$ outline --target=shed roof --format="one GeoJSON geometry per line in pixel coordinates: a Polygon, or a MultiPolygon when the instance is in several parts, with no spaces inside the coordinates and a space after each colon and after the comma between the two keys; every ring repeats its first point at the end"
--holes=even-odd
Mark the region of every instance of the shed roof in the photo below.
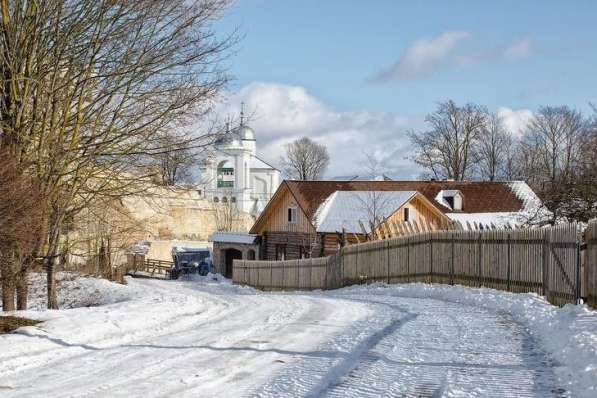
{"type": "Polygon", "coordinates": [[[227,243],[250,244],[254,244],[257,236],[253,234],[237,232],[223,232],[219,231],[212,234],[209,239],[212,242],[227,243]]]}

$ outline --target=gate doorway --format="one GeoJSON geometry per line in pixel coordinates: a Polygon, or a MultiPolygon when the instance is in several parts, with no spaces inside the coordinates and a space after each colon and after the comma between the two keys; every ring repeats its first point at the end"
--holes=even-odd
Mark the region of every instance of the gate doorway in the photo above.
{"type": "Polygon", "coordinates": [[[231,249],[226,249],[222,251],[224,259],[225,269],[225,277],[231,279],[233,275],[233,259],[242,259],[242,252],[236,249],[230,248],[231,249]]]}

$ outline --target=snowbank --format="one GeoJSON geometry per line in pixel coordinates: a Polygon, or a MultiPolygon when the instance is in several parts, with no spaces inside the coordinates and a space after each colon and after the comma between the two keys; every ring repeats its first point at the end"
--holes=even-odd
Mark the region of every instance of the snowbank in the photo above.
{"type": "Polygon", "coordinates": [[[561,308],[555,307],[536,294],[516,294],[484,288],[477,289],[458,286],[418,284],[392,285],[376,284],[365,286],[357,286],[340,289],[338,293],[353,292],[419,298],[429,298],[476,306],[500,312],[507,312],[518,322],[526,327],[531,335],[544,347],[561,366],[556,371],[558,378],[575,397],[597,397],[597,324],[597,311],[593,311],[582,305],[567,305],[561,308]]]}
{"type": "MultiPolygon", "coordinates": [[[[119,302],[130,299],[131,289],[126,286],[90,276],[82,276],[76,273],[64,272],[59,272],[56,276],[56,281],[58,292],[58,304],[60,309],[65,309],[96,306],[119,302]]],[[[42,310],[46,309],[47,296],[46,277],[46,273],[31,273],[29,276],[29,295],[28,310],[42,310]]]]}

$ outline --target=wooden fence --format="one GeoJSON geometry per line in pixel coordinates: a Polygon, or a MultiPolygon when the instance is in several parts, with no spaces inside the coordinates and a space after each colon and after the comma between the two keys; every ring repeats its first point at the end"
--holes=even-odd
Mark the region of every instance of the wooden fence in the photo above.
{"type": "Polygon", "coordinates": [[[264,261],[234,260],[233,271],[233,279],[234,283],[250,285],[265,290],[307,290],[336,288],[342,286],[338,259],[338,255],[331,256],[296,260],[276,261],[264,261]]]}
{"type": "Polygon", "coordinates": [[[546,296],[549,301],[559,305],[577,301],[580,296],[580,239],[576,223],[548,228],[519,230],[437,231],[346,246],[333,256],[322,258],[280,261],[253,261],[235,260],[233,278],[235,283],[245,284],[264,289],[329,289],[353,284],[379,281],[388,283],[415,282],[458,284],[477,287],[483,286],[514,292],[534,292],[546,296]]]}
{"type": "Polygon", "coordinates": [[[590,221],[585,234],[585,239],[586,243],[584,263],[585,274],[585,294],[587,299],[587,303],[593,308],[597,308],[597,219],[595,219],[590,221]]]}
{"type": "Polygon", "coordinates": [[[126,268],[126,274],[133,276],[159,277],[169,279],[170,277],[170,272],[174,262],[160,260],[146,259],[144,255],[129,255],[126,268]]]}

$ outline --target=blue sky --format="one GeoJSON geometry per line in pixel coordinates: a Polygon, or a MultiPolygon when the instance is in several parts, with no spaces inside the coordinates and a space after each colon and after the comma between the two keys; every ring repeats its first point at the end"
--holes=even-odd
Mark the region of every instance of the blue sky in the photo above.
{"type": "MultiPolygon", "coordinates": [[[[320,1],[240,0],[217,25],[220,32],[228,32],[237,27],[243,36],[230,63],[235,80],[230,87],[230,101],[227,110],[234,110],[242,100],[255,112],[254,127],[269,160],[275,162],[285,143],[297,136],[306,135],[329,145],[352,145],[376,153],[398,177],[411,178],[419,172],[407,158],[405,132],[412,128],[421,128],[424,115],[433,110],[436,102],[449,98],[461,103],[473,101],[504,113],[514,130],[524,124],[530,112],[542,105],[566,104],[588,112],[588,101],[597,102],[597,1],[320,1]],[[291,125],[293,117],[299,121],[296,126],[291,125]]],[[[357,151],[333,148],[330,175],[343,171],[358,172],[357,151]]]]}

